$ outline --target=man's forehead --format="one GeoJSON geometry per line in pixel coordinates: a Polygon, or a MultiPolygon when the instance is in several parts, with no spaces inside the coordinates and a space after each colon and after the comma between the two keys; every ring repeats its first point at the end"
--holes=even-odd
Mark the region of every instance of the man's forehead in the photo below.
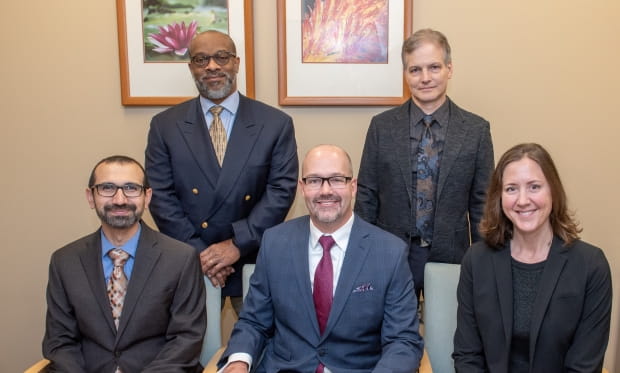
{"type": "Polygon", "coordinates": [[[108,177],[127,177],[139,179],[142,179],[144,175],[140,167],[132,162],[123,163],[117,162],[101,163],[95,171],[95,178],[108,177]]]}
{"type": "Polygon", "coordinates": [[[231,51],[232,46],[229,40],[224,35],[214,34],[207,34],[203,35],[199,35],[191,42],[190,46],[192,53],[196,53],[200,50],[208,50],[221,51],[219,50],[227,51],[231,51]]]}

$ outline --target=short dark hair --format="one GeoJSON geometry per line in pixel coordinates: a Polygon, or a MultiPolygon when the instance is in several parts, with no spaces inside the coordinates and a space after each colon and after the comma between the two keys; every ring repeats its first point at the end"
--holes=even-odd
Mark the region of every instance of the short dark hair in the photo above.
{"type": "Polygon", "coordinates": [[[101,160],[94,166],[91,172],[88,183],[88,187],[93,187],[95,183],[95,172],[98,167],[102,164],[106,163],[107,164],[112,163],[127,164],[132,163],[138,166],[141,170],[143,174],[143,183],[144,188],[150,188],[146,175],[144,167],[136,160],[128,156],[122,155],[112,155],[101,160]]]}
{"type": "Polygon", "coordinates": [[[513,224],[505,215],[502,209],[501,200],[503,185],[503,175],[506,168],[509,164],[527,157],[539,165],[550,187],[552,202],[552,208],[549,218],[553,233],[561,238],[567,245],[578,239],[581,230],[567,206],[567,197],[556,167],[550,155],[541,145],[534,143],[522,143],[511,148],[502,155],[491,177],[482,219],[480,225],[480,231],[488,245],[495,248],[499,248],[513,236],[513,224]]]}
{"type": "Polygon", "coordinates": [[[444,52],[444,63],[447,64],[451,63],[451,47],[445,35],[438,31],[428,28],[424,29],[421,29],[415,32],[404,41],[402,46],[401,57],[403,65],[403,69],[406,69],[406,56],[410,54],[424,43],[428,42],[433,43],[442,48],[444,52]]]}

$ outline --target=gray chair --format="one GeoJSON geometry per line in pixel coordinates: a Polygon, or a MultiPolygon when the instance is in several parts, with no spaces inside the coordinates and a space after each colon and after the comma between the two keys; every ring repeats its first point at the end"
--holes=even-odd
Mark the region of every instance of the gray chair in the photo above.
{"type": "Polygon", "coordinates": [[[204,340],[200,357],[200,361],[203,366],[206,366],[218,350],[222,347],[221,318],[221,289],[213,286],[207,276],[204,276],[204,280],[206,291],[207,326],[207,328],[204,340]]]}
{"type": "Polygon", "coordinates": [[[453,351],[453,339],[456,328],[457,304],[456,292],[460,274],[460,265],[456,264],[436,263],[430,262],[425,265],[424,282],[424,307],[423,311],[425,348],[428,354],[433,372],[448,373],[454,372],[454,364],[451,356],[453,351]]]}

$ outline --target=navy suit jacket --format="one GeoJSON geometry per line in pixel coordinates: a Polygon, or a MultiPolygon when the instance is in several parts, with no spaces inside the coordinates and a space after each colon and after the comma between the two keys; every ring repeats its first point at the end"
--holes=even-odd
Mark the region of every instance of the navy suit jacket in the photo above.
{"type": "Polygon", "coordinates": [[[53,363],[47,370],[51,372],[89,373],[96,372],[111,373],[118,364],[123,372],[197,372],[200,367],[198,360],[206,328],[205,294],[203,276],[194,250],[189,246],[151,229],[143,223],[118,330],[114,324],[102,267],[101,254],[101,234],[99,230],[56,251],[50,261],[47,301],[46,333],[43,342],[43,355],[53,363]]]}
{"type": "Polygon", "coordinates": [[[153,190],[150,211],[160,231],[177,239],[189,243],[200,252],[212,244],[232,238],[240,250],[241,258],[234,266],[236,272],[228,278],[223,294],[229,296],[241,296],[241,270],[243,263],[254,263],[263,231],[283,221],[294,199],[297,184],[298,168],[297,150],[292,119],[280,110],[240,95],[240,102],[222,166],[218,165],[199,99],[193,99],[173,107],[155,116],[152,120],[148,138],[145,163],[146,173],[153,190]]]}
{"type": "MultiPolygon", "coordinates": [[[[478,225],[481,219],[487,188],[494,162],[489,123],[481,117],[460,108],[450,100],[450,119],[440,162],[435,205],[433,238],[428,260],[435,262],[459,263],[470,244],[479,240],[478,225]]],[[[411,150],[409,108],[413,103],[411,99],[402,105],[373,117],[368,130],[360,166],[355,212],[370,223],[375,224],[408,242],[415,226],[415,196],[411,196],[412,186],[412,173],[411,150]]]]}
{"type": "Polygon", "coordinates": [[[325,331],[320,334],[313,301],[309,270],[309,217],[305,216],[284,223],[266,231],[263,240],[245,304],[219,366],[224,364],[231,353],[248,352],[256,364],[264,348],[264,355],[258,366],[258,372],[276,372],[281,371],[314,372],[320,361],[333,372],[412,372],[418,367],[424,345],[418,333],[417,302],[414,294],[411,274],[406,261],[406,245],[398,238],[356,217],[353,226],[325,331]]]}
{"type": "MultiPolygon", "coordinates": [[[[577,372],[601,372],[605,351],[608,341],[612,299],[612,285],[609,265],[602,251],[598,248],[579,240],[567,246],[556,236],[552,244],[541,278],[532,312],[530,332],[530,373],[577,372]]],[[[497,250],[489,247],[482,241],[470,248],[463,259],[457,294],[458,300],[457,327],[454,340],[454,357],[456,372],[461,373],[480,372],[503,373],[508,372],[510,347],[512,338],[513,306],[511,258],[509,244],[497,250]]]]}

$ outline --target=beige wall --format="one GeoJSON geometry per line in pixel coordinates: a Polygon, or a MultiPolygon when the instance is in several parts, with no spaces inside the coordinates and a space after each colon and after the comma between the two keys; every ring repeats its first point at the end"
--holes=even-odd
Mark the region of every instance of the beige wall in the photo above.
{"type": "MultiPolygon", "coordinates": [[[[142,160],[148,121],[163,108],[125,108],[120,105],[115,5],[113,1],[4,1],[0,15],[2,62],[0,70],[0,109],[3,119],[0,142],[2,181],[0,228],[2,268],[0,294],[2,300],[0,372],[16,372],[40,357],[40,342],[44,331],[45,293],[49,255],[56,248],[97,228],[97,219],[84,201],[83,191],[90,168],[102,156],[122,152],[142,160]]],[[[433,27],[444,31],[452,43],[455,70],[449,93],[458,104],[491,120],[496,156],[517,142],[536,141],[546,145],[556,160],[575,210],[584,227],[583,238],[603,248],[614,271],[615,288],[619,289],[620,248],[617,188],[619,184],[620,136],[616,121],[620,116],[617,91],[620,86],[620,74],[616,66],[620,57],[620,3],[616,0],[545,0],[498,1],[494,0],[416,0],[414,6],[414,28],[433,27]]],[[[300,154],[317,143],[332,142],[346,147],[357,165],[370,116],[386,109],[381,107],[298,107],[283,109],[294,117],[300,154]]],[[[255,1],[256,98],[277,105],[277,85],[275,1],[255,1]]],[[[618,294],[616,290],[610,345],[605,366],[613,372],[615,356],[620,356],[618,294]]],[[[291,215],[302,215],[306,209],[298,198],[291,215]]]]}

